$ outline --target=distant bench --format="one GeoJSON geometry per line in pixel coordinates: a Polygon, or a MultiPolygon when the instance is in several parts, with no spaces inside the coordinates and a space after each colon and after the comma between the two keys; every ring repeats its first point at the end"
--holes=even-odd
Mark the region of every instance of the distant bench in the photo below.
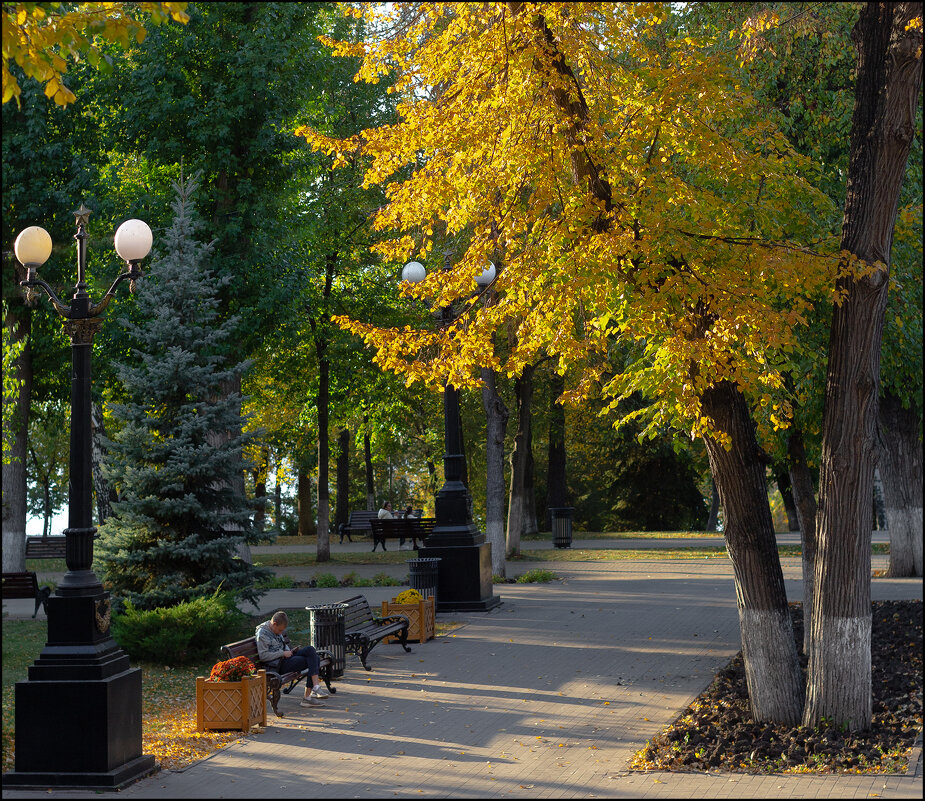
{"type": "Polygon", "coordinates": [[[27,536],[26,541],[25,558],[44,559],[65,558],[66,544],[67,536],[27,536]]]}
{"type": "Polygon", "coordinates": [[[339,526],[339,532],[341,542],[346,535],[348,540],[352,541],[351,535],[356,534],[360,536],[372,535],[371,521],[377,518],[377,512],[366,510],[352,510],[350,514],[348,522],[339,526]]]}
{"type": "Polygon", "coordinates": [[[2,573],[2,599],[18,599],[35,598],[35,610],[33,615],[34,619],[41,605],[47,616],[47,601],[53,589],[49,586],[39,588],[36,573],[31,572],[22,572],[2,573]]]}
{"type": "Polygon", "coordinates": [[[412,518],[375,519],[371,521],[373,536],[373,552],[381,544],[384,552],[386,549],[386,539],[399,539],[400,544],[406,540],[411,540],[413,548],[418,549],[418,540],[424,541],[433,530],[435,523],[435,518],[412,518]]]}

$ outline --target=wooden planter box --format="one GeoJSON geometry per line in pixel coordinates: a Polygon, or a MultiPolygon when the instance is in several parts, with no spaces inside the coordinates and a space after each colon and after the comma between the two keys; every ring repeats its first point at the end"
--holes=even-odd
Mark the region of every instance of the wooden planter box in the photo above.
{"type": "Polygon", "coordinates": [[[235,729],[248,732],[253,725],[266,726],[266,670],[259,670],[257,676],[247,677],[235,682],[210,682],[204,677],[197,677],[196,684],[197,731],[225,729],[235,729]]]}
{"type": "MultiPolygon", "coordinates": [[[[381,605],[381,616],[400,614],[409,618],[408,641],[414,640],[420,643],[435,637],[435,607],[433,598],[427,598],[417,603],[409,604],[401,604],[385,601],[381,605]]],[[[384,642],[397,642],[399,637],[391,636],[384,639],[384,642]]]]}

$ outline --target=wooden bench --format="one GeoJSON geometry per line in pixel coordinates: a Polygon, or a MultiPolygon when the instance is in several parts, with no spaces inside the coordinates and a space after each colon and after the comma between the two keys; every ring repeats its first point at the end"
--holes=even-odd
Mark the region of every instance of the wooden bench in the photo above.
{"type": "Polygon", "coordinates": [[[434,529],[435,518],[394,518],[371,521],[373,536],[373,552],[381,544],[384,552],[386,549],[386,539],[399,539],[399,547],[406,540],[411,540],[413,549],[418,549],[418,540],[424,541],[434,529]]]}
{"type": "Polygon", "coordinates": [[[352,542],[351,534],[357,534],[361,536],[371,535],[371,521],[377,518],[378,512],[366,510],[353,510],[350,514],[348,522],[340,525],[339,529],[340,541],[342,542],[345,535],[352,542]]]}
{"type": "Polygon", "coordinates": [[[44,559],[65,558],[66,536],[27,536],[26,541],[25,558],[44,559]]]}
{"type": "MultiPolygon", "coordinates": [[[[226,660],[241,656],[245,656],[253,662],[257,668],[266,670],[267,696],[277,717],[284,717],[277,707],[282,693],[288,694],[308,675],[309,670],[280,673],[259,660],[255,635],[242,640],[221,646],[222,655],[226,660]]],[[[316,649],[320,659],[320,668],[319,675],[332,695],[338,691],[331,684],[331,667],[333,663],[333,656],[328,650],[316,649]]],[[[284,635],[287,646],[290,640],[284,635]]]]}
{"type": "Polygon", "coordinates": [[[371,670],[366,661],[370,652],[381,640],[392,635],[396,635],[405,652],[410,652],[411,648],[407,646],[409,619],[403,615],[382,616],[373,614],[365,596],[359,595],[343,601],[348,606],[345,610],[345,637],[346,651],[357,655],[366,670],[371,670]]]}
{"type": "Polygon", "coordinates": [[[34,619],[41,605],[47,616],[47,601],[53,589],[49,586],[39,588],[36,573],[31,572],[7,573],[2,573],[2,599],[16,599],[35,598],[35,610],[33,615],[34,619]]]}

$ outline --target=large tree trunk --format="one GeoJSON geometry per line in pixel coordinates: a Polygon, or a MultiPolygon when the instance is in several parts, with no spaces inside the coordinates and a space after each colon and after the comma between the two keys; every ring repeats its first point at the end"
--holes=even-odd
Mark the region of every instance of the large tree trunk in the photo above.
{"type": "MultiPolygon", "coordinates": [[[[371,441],[368,429],[364,431],[363,439],[365,472],[366,478],[365,484],[366,494],[366,507],[367,511],[376,511],[374,484],[374,475],[373,464],[371,454],[371,441]]],[[[368,417],[364,417],[364,426],[368,424],[368,417]]]]}
{"type": "Polygon", "coordinates": [[[329,461],[330,457],[329,434],[329,366],[327,357],[322,348],[319,357],[318,433],[318,496],[317,519],[317,562],[325,562],[330,560],[330,510],[329,487],[329,461]]]}
{"type": "Polygon", "coordinates": [[[337,478],[336,477],[337,493],[334,522],[336,530],[340,525],[348,523],[349,511],[350,467],[349,457],[350,443],[350,433],[348,429],[343,428],[339,431],[338,441],[337,478]]]}
{"type": "Polygon", "coordinates": [[[531,436],[532,370],[532,366],[527,366],[520,377],[515,380],[515,393],[517,401],[517,428],[511,458],[511,475],[507,530],[506,556],[510,557],[519,555],[521,538],[525,530],[527,517],[526,508],[528,501],[527,491],[528,453],[531,436]]]}
{"type": "Polygon", "coordinates": [[[782,465],[775,465],[775,479],[783,502],[787,523],[787,532],[800,530],[791,481],[788,469],[782,465]]]}
{"type": "Polygon", "coordinates": [[[884,445],[879,463],[890,539],[890,558],[888,574],[894,577],[923,576],[922,457],[923,453],[920,435],[920,415],[912,408],[904,408],[900,399],[888,392],[880,401],[879,420],[882,441],[884,445]]]}
{"type": "Polygon", "coordinates": [[[565,415],[563,406],[557,400],[565,389],[564,377],[553,371],[550,386],[547,486],[546,509],[544,517],[544,530],[551,530],[551,515],[549,510],[553,508],[567,507],[568,501],[566,470],[565,427],[565,415]]]}
{"type": "Polygon", "coordinates": [[[816,526],[817,507],[812,478],[806,456],[802,433],[801,429],[794,427],[788,438],[788,455],[791,484],[801,538],[803,593],[802,607],[804,628],[803,647],[804,654],[809,652],[812,628],[811,623],[813,603],[816,553],[817,549],[816,526]]]}
{"type": "Polygon", "coordinates": [[[729,435],[732,444],[729,450],[712,437],[705,437],[712,474],[716,480],[726,522],[724,536],[734,572],[744,660],[751,712],[755,720],[794,725],[798,723],[803,706],[803,684],[765,484],[765,466],[744,397],[734,384],[725,381],[703,392],[702,401],[704,414],[713,420],[716,429],[729,435]]]}
{"type": "Polygon", "coordinates": [[[15,362],[15,373],[20,383],[14,422],[14,435],[10,461],[2,464],[2,567],[4,572],[23,572],[25,568],[26,504],[27,500],[26,485],[27,443],[28,420],[31,401],[32,375],[31,344],[28,339],[31,325],[30,311],[21,307],[18,313],[14,313],[11,302],[3,323],[11,331],[11,341],[16,342],[26,340],[25,348],[15,362]]]}
{"type": "Polygon", "coordinates": [[[264,445],[260,450],[260,462],[255,467],[254,474],[254,488],[256,509],[254,516],[254,525],[256,530],[261,533],[265,530],[266,524],[267,489],[266,490],[269,465],[269,449],[264,445]]]}
{"type": "Polygon", "coordinates": [[[314,535],[316,531],[313,512],[311,488],[310,469],[307,464],[300,464],[297,475],[297,500],[298,536],[309,536],[314,535]]]}
{"type": "Polygon", "coordinates": [[[913,136],[922,75],[921,30],[910,23],[922,14],[922,3],[867,3],[852,33],[857,46],[857,77],[841,248],[872,270],[857,277],[846,259],[835,289],[844,298],[835,306],[831,326],[823,421],[823,437],[819,487],[818,552],[804,725],[815,726],[825,720],[853,731],[868,729],[871,722],[871,621],[870,586],[871,501],[877,443],[880,350],[889,279],[890,252],[899,193],[913,136]]]}
{"type": "Polygon", "coordinates": [[[487,368],[481,368],[481,376],[483,381],[482,398],[486,416],[487,437],[486,443],[486,538],[491,546],[492,573],[502,577],[506,575],[504,515],[505,497],[504,466],[504,443],[509,411],[498,393],[494,371],[487,368]]]}

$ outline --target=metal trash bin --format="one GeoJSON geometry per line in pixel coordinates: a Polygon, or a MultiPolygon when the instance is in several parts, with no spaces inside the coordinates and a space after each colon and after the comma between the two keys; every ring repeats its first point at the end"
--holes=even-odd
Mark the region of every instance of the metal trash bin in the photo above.
{"type": "Polygon", "coordinates": [[[438,582],[438,564],[442,558],[418,558],[408,560],[410,587],[419,591],[424,598],[433,598],[435,609],[437,604],[438,582]]]}
{"type": "Polygon", "coordinates": [[[572,514],[575,507],[555,507],[549,509],[552,516],[552,523],[553,545],[556,548],[571,548],[572,538],[572,514]]]}
{"type": "Polygon", "coordinates": [[[331,672],[332,678],[339,678],[344,675],[346,660],[345,627],[345,609],[349,606],[345,603],[336,603],[304,607],[310,612],[311,622],[311,645],[317,649],[323,649],[332,653],[332,663],[331,672]]]}

